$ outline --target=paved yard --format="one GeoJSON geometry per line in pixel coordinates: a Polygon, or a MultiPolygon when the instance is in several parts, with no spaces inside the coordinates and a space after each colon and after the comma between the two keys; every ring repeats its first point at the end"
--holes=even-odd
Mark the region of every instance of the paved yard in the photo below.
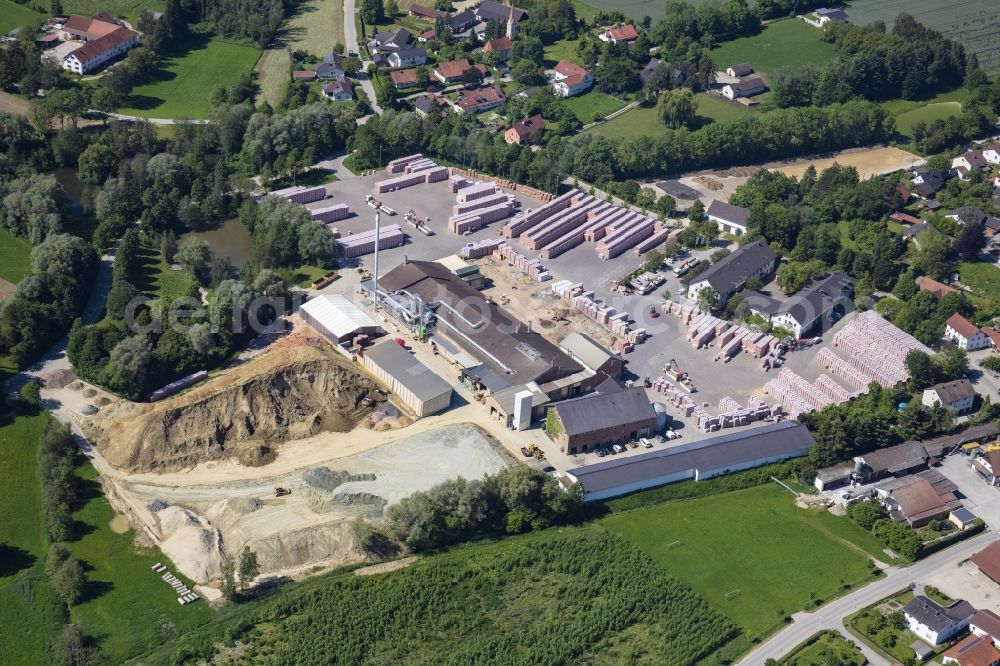
{"type": "Polygon", "coordinates": [[[980,572],[978,568],[967,561],[950,566],[944,566],[930,574],[921,581],[925,585],[932,585],[954,599],[964,599],[968,601],[977,609],[987,609],[1000,613],[1000,587],[980,572]]]}
{"type": "Polygon", "coordinates": [[[971,459],[961,454],[954,454],[945,458],[939,470],[950,480],[958,486],[965,507],[984,520],[991,529],[1000,529],[1000,488],[991,486],[982,479],[970,466],[971,459]]]}

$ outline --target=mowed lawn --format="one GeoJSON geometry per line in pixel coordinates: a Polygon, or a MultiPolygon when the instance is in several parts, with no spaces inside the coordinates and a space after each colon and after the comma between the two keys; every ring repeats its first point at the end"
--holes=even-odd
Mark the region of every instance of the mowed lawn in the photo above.
{"type": "Polygon", "coordinates": [[[100,11],[103,11],[115,17],[124,17],[134,26],[139,16],[143,11],[158,12],[164,11],[166,4],[165,0],[62,0],[63,15],[78,14],[88,16],[100,11]]]}
{"type": "Polygon", "coordinates": [[[566,98],[563,102],[579,119],[582,123],[587,124],[594,121],[597,116],[604,117],[622,108],[626,104],[619,99],[593,89],[583,94],[575,97],[566,98]]]}
{"type": "Polygon", "coordinates": [[[582,66],[582,60],[577,54],[576,50],[580,40],[560,40],[544,48],[544,60],[547,67],[551,67],[564,59],[582,66]]]}
{"type": "Polygon", "coordinates": [[[9,0],[0,0],[0,35],[5,34],[16,27],[28,25],[41,19],[42,15],[22,5],[17,4],[9,0]]]}
{"type": "Polygon", "coordinates": [[[299,50],[321,57],[331,53],[335,43],[345,44],[343,0],[304,0],[298,7],[282,29],[281,41],[294,51],[299,50]]]}
{"type": "Polygon", "coordinates": [[[1000,267],[990,263],[978,262],[963,262],[959,265],[960,281],[978,295],[1000,303],[1000,267]]]}
{"type": "Polygon", "coordinates": [[[809,25],[798,19],[786,19],[767,25],[760,34],[721,43],[711,51],[711,57],[717,69],[724,70],[731,65],[747,62],[751,64],[756,72],[767,75],[782,67],[825,62],[834,58],[836,54],[836,46],[822,41],[822,31],[809,25]]]}
{"type": "Polygon", "coordinates": [[[765,486],[693,500],[668,503],[650,508],[613,515],[600,521],[604,527],[627,537],[679,579],[693,587],[706,601],[729,616],[751,638],[765,636],[781,626],[783,617],[813,604],[813,600],[826,600],[840,592],[843,584],[858,584],[869,579],[868,554],[879,549],[873,537],[845,519],[827,513],[796,508],[790,495],[776,486],[765,486]]]}
{"type": "Polygon", "coordinates": [[[6,229],[0,228],[0,278],[16,284],[30,273],[31,267],[30,253],[32,248],[30,244],[6,229]]]}
{"type": "Polygon", "coordinates": [[[211,109],[211,92],[218,86],[230,85],[235,82],[245,73],[253,69],[261,54],[260,49],[213,39],[192,43],[191,47],[167,59],[154,81],[135,88],[129,98],[126,106],[118,111],[124,114],[155,118],[182,118],[203,119],[209,116],[211,109]]]}

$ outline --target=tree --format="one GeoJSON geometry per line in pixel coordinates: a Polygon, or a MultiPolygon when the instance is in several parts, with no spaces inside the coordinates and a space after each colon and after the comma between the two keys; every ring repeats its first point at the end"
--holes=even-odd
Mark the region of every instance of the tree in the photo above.
{"type": "Polygon", "coordinates": [[[65,626],[55,643],[54,649],[58,663],[64,666],[88,666],[97,661],[98,651],[89,637],[85,635],[79,626],[75,624],[70,624],[65,626]]]}
{"type": "Polygon", "coordinates": [[[240,554],[239,567],[239,588],[242,593],[251,585],[253,581],[260,573],[260,568],[256,554],[246,545],[240,554]]]}
{"type": "Polygon", "coordinates": [[[85,582],[85,576],[83,568],[78,559],[68,555],[55,569],[50,578],[53,588],[67,606],[75,605],[82,598],[85,582]]]}
{"type": "Polygon", "coordinates": [[[485,75],[477,66],[473,65],[463,71],[461,79],[463,84],[466,88],[477,88],[482,82],[485,75]]]}
{"type": "Polygon", "coordinates": [[[700,222],[704,219],[705,211],[704,204],[699,200],[695,200],[688,210],[688,218],[693,222],[700,222]]]}
{"type": "Polygon", "coordinates": [[[870,531],[877,521],[886,517],[886,513],[879,502],[871,499],[850,504],[847,509],[847,515],[862,528],[870,531]]]}
{"type": "Polygon", "coordinates": [[[201,284],[207,284],[210,276],[210,264],[212,256],[210,247],[204,239],[189,238],[181,242],[174,257],[175,261],[181,265],[201,284]]]}
{"type": "Polygon", "coordinates": [[[951,381],[963,377],[968,367],[968,357],[966,351],[959,347],[947,347],[939,353],[935,359],[937,368],[938,381],[951,381]]]}
{"type": "Polygon", "coordinates": [[[936,279],[941,279],[947,275],[951,267],[951,244],[949,238],[938,232],[931,230],[924,230],[917,234],[916,241],[919,248],[914,263],[924,273],[936,279]]]}
{"type": "Polygon", "coordinates": [[[144,388],[152,356],[151,346],[145,335],[137,335],[125,339],[120,342],[112,349],[106,369],[108,373],[106,383],[115,390],[120,391],[128,397],[135,398],[141,394],[144,388]]]}
{"type": "Polygon", "coordinates": [[[709,286],[701,289],[698,293],[697,300],[699,308],[702,312],[711,312],[718,306],[719,296],[718,292],[713,288],[709,286]]]}
{"type": "Polygon", "coordinates": [[[41,400],[39,384],[36,381],[32,380],[24,384],[19,391],[19,399],[26,405],[33,409],[38,407],[41,400]]]}
{"type": "Polygon", "coordinates": [[[986,246],[986,238],[983,232],[983,227],[977,223],[966,224],[956,243],[956,250],[960,258],[965,261],[975,261],[979,259],[979,255],[986,246]]]}
{"type": "Polygon", "coordinates": [[[936,365],[927,353],[917,350],[913,350],[908,352],[905,358],[905,364],[910,377],[910,381],[913,387],[918,390],[928,387],[936,382],[938,370],[936,365]]]}
{"type": "Polygon", "coordinates": [[[384,13],[386,17],[391,18],[396,17],[399,13],[399,9],[396,0],[385,0],[384,7],[384,13]]]}
{"type": "Polygon", "coordinates": [[[677,88],[661,95],[657,105],[658,116],[667,127],[674,129],[691,126],[697,115],[697,103],[691,88],[677,88]]]}
{"type": "Polygon", "coordinates": [[[385,22],[385,11],[381,0],[362,0],[359,12],[364,23],[371,25],[379,24],[385,22]]]}
{"type": "Polygon", "coordinates": [[[222,563],[222,580],[220,584],[220,591],[227,600],[231,601],[235,600],[237,592],[237,587],[235,579],[235,564],[232,556],[226,555],[222,563]]]}

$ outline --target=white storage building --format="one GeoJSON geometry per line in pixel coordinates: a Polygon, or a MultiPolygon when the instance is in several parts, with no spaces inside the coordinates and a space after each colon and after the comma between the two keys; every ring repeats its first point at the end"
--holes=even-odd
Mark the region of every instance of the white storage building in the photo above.
{"type": "Polygon", "coordinates": [[[411,354],[395,342],[387,340],[364,351],[360,358],[363,365],[367,370],[378,377],[390,390],[394,392],[420,417],[431,415],[448,408],[451,401],[452,389],[450,385],[421,363],[411,354]]]}
{"type": "Polygon", "coordinates": [[[379,335],[384,332],[380,325],[345,296],[338,294],[323,295],[311,299],[301,306],[300,313],[304,321],[313,327],[333,344],[340,344],[362,334],[373,336],[379,335]]]}

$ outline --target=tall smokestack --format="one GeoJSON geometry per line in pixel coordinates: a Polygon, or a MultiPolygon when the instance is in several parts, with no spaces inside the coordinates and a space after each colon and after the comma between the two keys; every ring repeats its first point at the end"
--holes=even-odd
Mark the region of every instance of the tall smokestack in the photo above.
{"type": "Polygon", "coordinates": [[[380,211],[376,208],[375,217],[375,237],[374,254],[373,277],[373,286],[374,306],[376,310],[378,307],[378,264],[379,256],[380,234],[380,211]]]}

